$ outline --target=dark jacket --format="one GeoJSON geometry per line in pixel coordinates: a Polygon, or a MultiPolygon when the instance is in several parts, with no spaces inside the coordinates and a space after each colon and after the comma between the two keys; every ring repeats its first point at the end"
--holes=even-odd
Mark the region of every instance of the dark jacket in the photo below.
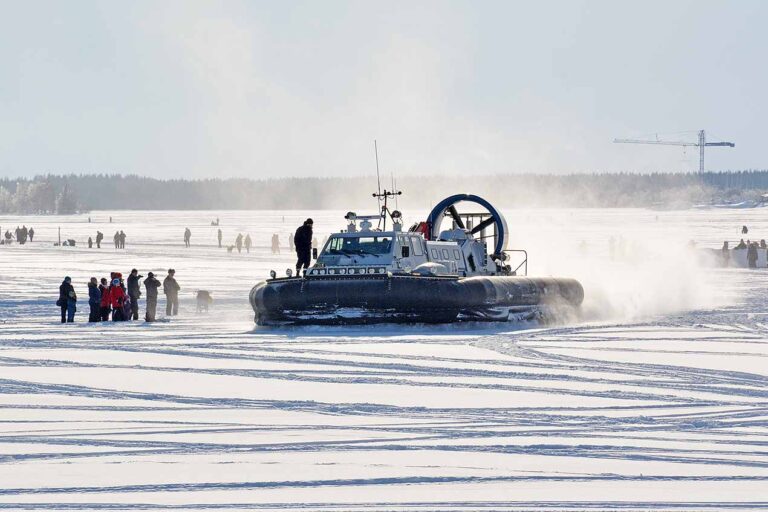
{"type": "Polygon", "coordinates": [[[164,294],[174,296],[178,294],[180,287],[174,277],[169,275],[165,278],[163,282],[163,286],[164,294]]]}
{"type": "Polygon", "coordinates": [[[161,285],[160,281],[153,276],[148,278],[144,280],[144,284],[147,292],[147,299],[155,298],[156,299],[158,295],[158,289],[161,285]]]}
{"type": "Polygon", "coordinates": [[[311,252],[312,244],[313,230],[311,225],[305,224],[297,229],[294,236],[294,244],[297,253],[311,252]]]}
{"type": "Polygon", "coordinates": [[[96,284],[89,282],[88,284],[89,300],[89,304],[99,306],[101,302],[101,292],[99,288],[96,284]]]}
{"type": "Polygon", "coordinates": [[[139,280],[141,276],[138,275],[134,276],[130,274],[127,279],[127,292],[130,297],[135,299],[141,296],[140,286],[139,284],[139,280]]]}
{"type": "Polygon", "coordinates": [[[69,300],[76,301],[77,300],[74,288],[71,283],[64,281],[60,286],[60,298],[63,302],[67,302],[69,300]]]}

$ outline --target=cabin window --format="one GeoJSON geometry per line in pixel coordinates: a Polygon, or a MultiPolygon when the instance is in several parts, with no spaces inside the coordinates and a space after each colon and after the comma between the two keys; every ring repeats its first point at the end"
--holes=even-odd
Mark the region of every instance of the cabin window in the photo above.
{"type": "Polygon", "coordinates": [[[454,249],[453,251],[454,257],[457,261],[460,260],[460,254],[458,249],[454,249]]]}
{"type": "Polygon", "coordinates": [[[439,258],[438,252],[437,250],[433,248],[431,251],[432,259],[434,260],[438,260],[439,258]]]}
{"type": "Polygon", "coordinates": [[[382,255],[391,253],[392,240],[388,237],[368,236],[362,236],[360,237],[333,237],[329,242],[327,251],[332,254],[359,255],[371,254],[372,255],[382,255]]]}
{"type": "Polygon", "coordinates": [[[448,249],[442,249],[442,255],[444,260],[449,260],[450,258],[449,252],[448,249]]]}
{"type": "Polygon", "coordinates": [[[420,240],[417,238],[410,238],[412,247],[413,255],[418,257],[423,255],[424,254],[420,240]]]}

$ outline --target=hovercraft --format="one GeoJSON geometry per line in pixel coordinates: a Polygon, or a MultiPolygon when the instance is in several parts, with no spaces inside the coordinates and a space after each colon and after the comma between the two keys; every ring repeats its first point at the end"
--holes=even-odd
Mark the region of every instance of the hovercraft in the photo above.
{"type": "Polygon", "coordinates": [[[249,294],[257,325],[323,325],[389,323],[447,323],[461,321],[508,321],[545,320],[580,307],[584,296],[582,285],[572,278],[527,277],[527,253],[523,250],[507,249],[508,227],[502,214],[483,198],[468,194],[453,195],[439,202],[425,220],[404,231],[401,212],[387,208],[387,198],[400,193],[386,191],[375,195],[384,201],[380,214],[361,217],[350,211],[345,217],[348,228],[330,236],[312,267],[300,275],[294,276],[289,268],[284,278],[271,271],[271,278],[256,284],[249,294]],[[457,203],[472,203],[485,209],[482,213],[458,213],[457,203]],[[451,229],[440,231],[446,216],[452,220],[451,229]],[[387,230],[388,218],[393,225],[387,230]]]}

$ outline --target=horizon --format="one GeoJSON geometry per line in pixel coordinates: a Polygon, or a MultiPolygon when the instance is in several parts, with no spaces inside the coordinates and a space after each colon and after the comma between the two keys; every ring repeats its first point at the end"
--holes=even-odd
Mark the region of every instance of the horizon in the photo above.
{"type": "MultiPolygon", "coordinates": [[[[221,181],[233,181],[242,180],[256,182],[265,182],[299,180],[372,180],[376,183],[377,175],[345,175],[299,176],[255,177],[216,177],[206,176],[186,178],[182,177],[162,177],[142,175],[133,173],[107,173],[103,172],[83,173],[69,172],[65,173],[46,173],[32,174],[25,176],[0,176],[0,181],[23,181],[45,180],[51,178],[60,179],[71,177],[83,178],[101,176],[109,178],[134,178],[167,182],[177,181],[186,182],[221,181]]],[[[706,171],[702,173],[695,171],[599,171],[583,172],[557,173],[537,173],[533,172],[481,174],[473,175],[472,178],[486,178],[497,177],[510,178],[551,177],[555,178],[576,177],[606,177],[622,175],[640,176],[682,176],[735,174],[742,173],[766,173],[768,169],[728,169],[706,171]]],[[[417,180],[435,178],[463,178],[461,174],[414,174],[407,176],[394,176],[395,180],[400,179],[417,180]]],[[[382,178],[382,189],[390,186],[390,175],[382,178]]]]}

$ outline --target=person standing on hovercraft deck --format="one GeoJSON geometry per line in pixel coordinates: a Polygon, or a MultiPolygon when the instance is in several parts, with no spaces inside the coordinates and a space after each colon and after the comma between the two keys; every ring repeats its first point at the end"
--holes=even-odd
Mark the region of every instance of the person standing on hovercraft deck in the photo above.
{"type": "Polygon", "coordinates": [[[161,284],[159,280],[155,278],[153,272],[149,272],[144,282],[147,291],[146,304],[145,310],[146,308],[145,318],[146,322],[151,322],[155,321],[158,292],[158,289],[161,284]]]}
{"type": "Polygon", "coordinates": [[[175,279],[175,269],[169,269],[167,277],[163,280],[163,289],[166,296],[166,316],[176,316],[178,313],[178,292],[180,291],[180,287],[175,279]]]}
{"type": "Polygon", "coordinates": [[[299,276],[302,268],[308,269],[311,263],[311,255],[313,235],[313,221],[310,217],[296,231],[293,240],[297,255],[296,272],[297,276],[299,276]]]}
{"type": "Polygon", "coordinates": [[[77,297],[74,288],[71,283],[71,278],[66,276],[60,286],[60,294],[59,299],[57,302],[61,309],[61,323],[73,323],[76,310],[76,305],[77,297]]]}
{"type": "Polygon", "coordinates": [[[130,298],[131,310],[131,320],[138,320],[139,316],[139,309],[138,300],[141,295],[139,280],[144,277],[138,274],[137,268],[132,269],[128,278],[127,279],[127,291],[130,298]]]}

